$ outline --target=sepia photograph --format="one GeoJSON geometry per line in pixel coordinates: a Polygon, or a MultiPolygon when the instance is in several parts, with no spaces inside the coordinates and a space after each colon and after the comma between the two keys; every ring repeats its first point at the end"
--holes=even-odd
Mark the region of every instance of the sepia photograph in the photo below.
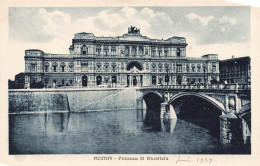
{"type": "Polygon", "coordinates": [[[56,6],[8,6],[7,30],[8,54],[1,54],[1,62],[9,68],[2,80],[7,86],[7,135],[6,140],[8,157],[38,155],[73,155],[82,154],[91,155],[91,161],[108,160],[127,161],[134,160],[159,161],[170,160],[174,163],[214,164],[213,155],[240,155],[244,157],[252,155],[251,135],[255,135],[250,127],[255,125],[251,121],[251,65],[254,61],[252,47],[252,7],[243,5],[211,6],[196,5],[192,6],[163,6],[157,5],[149,6],[144,5],[130,5],[94,6],[56,6]],[[207,155],[193,158],[193,155],[207,155]]]}

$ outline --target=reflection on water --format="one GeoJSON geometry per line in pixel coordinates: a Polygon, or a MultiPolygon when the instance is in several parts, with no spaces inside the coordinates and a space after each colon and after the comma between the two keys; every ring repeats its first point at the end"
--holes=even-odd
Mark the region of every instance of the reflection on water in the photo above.
{"type": "Polygon", "coordinates": [[[18,115],[9,115],[9,154],[62,154],[66,153],[75,154],[177,154],[232,153],[244,153],[243,148],[229,145],[222,145],[216,138],[211,135],[209,130],[187,121],[178,119],[164,121],[153,116],[148,111],[140,110],[126,110],[124,111],[96,112],[90,113],[65,113],[18,115]]]}

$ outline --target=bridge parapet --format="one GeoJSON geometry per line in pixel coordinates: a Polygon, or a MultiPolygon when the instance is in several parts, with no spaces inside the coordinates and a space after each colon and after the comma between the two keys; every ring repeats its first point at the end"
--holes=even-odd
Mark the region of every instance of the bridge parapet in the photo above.
{"type": "Polygon", "coordinates": [[[159,85],[143,86],[139,88],[142,89],[163,89],[167,90],[180,89],[193,89],[204,90],[202,89],[209,90],[227,90],[231,91],[246,90],[251,90],[251,85],[247,84],[201,84],[197,85],[159,85]]]}

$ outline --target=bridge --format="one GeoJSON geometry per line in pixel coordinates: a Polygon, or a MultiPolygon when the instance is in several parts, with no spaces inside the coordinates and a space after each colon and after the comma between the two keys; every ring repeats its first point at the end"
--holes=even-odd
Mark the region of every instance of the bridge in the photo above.
{"type": "MultiPolygon", "coordinates": [[[[251,86],[247,84],[207,84],[203,85],[173,85],[143,86],[137,89],[137,108],[142,110],[145,102],[147,110],[157,110],[158,114],[161,117],[159,118],[168,120],[177,118],[181,111],[177,109],[174,103],[179,101],[177,100],[181,98],[187,100],[192,97],[196,100],[205,102],[210,108],[214,107],[217,112],[219,112],[218,116],[220,124],[220,140],[225,143],[232,143],[240,137],[240,143],[243,138],[244,143],[248,142],[248,139],[250,139],[251,131],[251,86]],[[233,124],[237,124],[235,128],[233,127],[232,132],[230,128],[233,124]]],[[[189,100],[185,103],[189,105],[189,100]]]]}

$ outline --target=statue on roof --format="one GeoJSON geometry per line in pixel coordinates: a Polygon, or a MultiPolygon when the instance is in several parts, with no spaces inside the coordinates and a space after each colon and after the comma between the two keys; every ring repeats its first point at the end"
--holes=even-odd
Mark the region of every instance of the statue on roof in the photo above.
{"type": "Polygon", "coordinates": [[[134,33],[137,34],[135,33],[140,34],[140,29],[137,28],[133,26],[132,26],[128,28],[128,33],[134,33]]]}

